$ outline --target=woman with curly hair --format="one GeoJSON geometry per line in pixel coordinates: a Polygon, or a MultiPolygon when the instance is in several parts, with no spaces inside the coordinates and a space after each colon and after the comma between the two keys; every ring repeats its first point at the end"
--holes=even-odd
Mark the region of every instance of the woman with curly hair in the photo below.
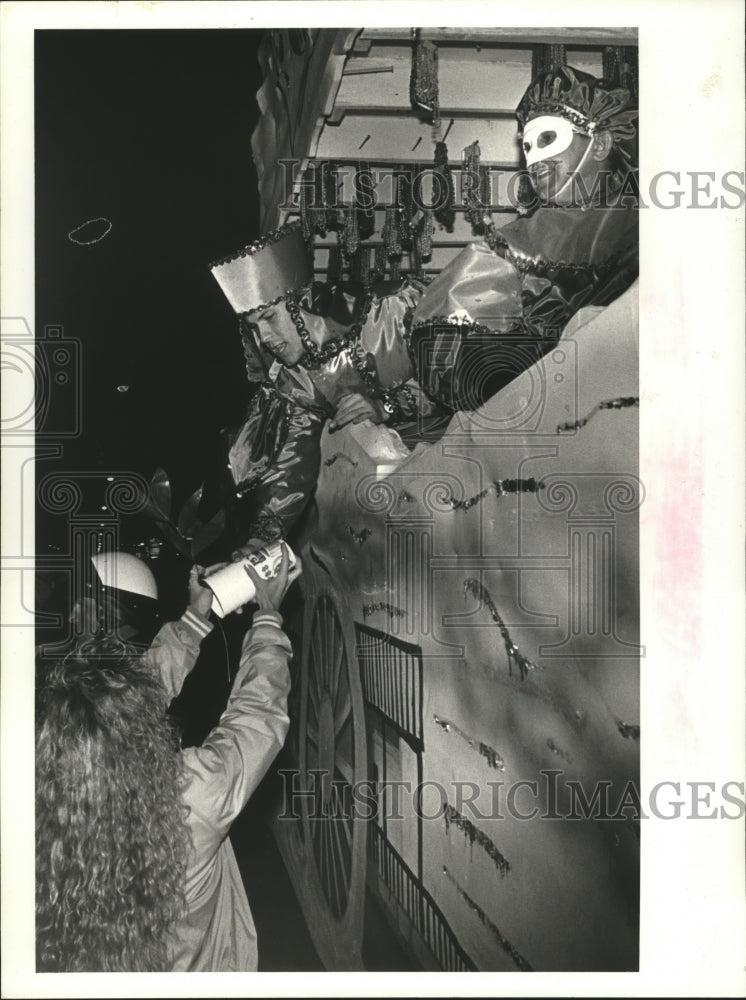
{"type": "Polygon", "coordinates": [[[188,846],[188,830],[181,795],[185,777],[182,756],[174,751],[178,742],[164,709],[165,691],[148,661],[117,640],[89,640],[51,668],[44,694],[44,718],[37,744],[37,932],[40,968],[69,971],[166,970],[166,936],[170,927],[186,906],[183,886],[188,846]]]}
{"type": "Polygon", "coordinates": [[[40,699],[36,763],[37,961],[38,971],[252,971],[257,965],[256,933],[228,832],[284,742],[288,724],[286,709],[291,649],[277,609],[289,584],[287,550],[277,576],[266,582],[250,570],[259,606],[243,645],[241,662],[225,712],[202,746],[180,750],[177,736],[165,710],[196,660],[196,655],[167,655],[169,646],[195,647],[209,630],[210,591],[190,583],[191,604],[180,621],[165,626],[146,655],[112,638],[89,639],[50,668],[40,699]]]}

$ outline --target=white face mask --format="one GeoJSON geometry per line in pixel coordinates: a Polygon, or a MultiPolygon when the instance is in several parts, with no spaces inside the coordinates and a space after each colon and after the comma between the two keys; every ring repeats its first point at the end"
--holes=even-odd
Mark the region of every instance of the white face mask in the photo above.
{"type": "Polygon", "coordinates": [[[539,116],[526,123],[523,132],[522,146],[527,166],[545,159],[551,158],[559,155],[569,148],[575,134],[582,134],[570,121],[559,116],[539,116]],[[545,145],[538,145],[539,139],[542,133],[547,133],[545,145]]]}

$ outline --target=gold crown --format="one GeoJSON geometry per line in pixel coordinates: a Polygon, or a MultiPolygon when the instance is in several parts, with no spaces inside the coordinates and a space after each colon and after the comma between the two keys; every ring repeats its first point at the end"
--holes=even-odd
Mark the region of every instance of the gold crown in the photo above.
{"type": "Polygon", "coordinates": [[[236,313],[241,314],[264,308],[284,298],[289,291],[300,289],[311,283],[313,275],[311,256],[303,239],[300,222],[293,222],[269,233],[230,256],[216,261],[209,265],[212,272],[236,313]]]}

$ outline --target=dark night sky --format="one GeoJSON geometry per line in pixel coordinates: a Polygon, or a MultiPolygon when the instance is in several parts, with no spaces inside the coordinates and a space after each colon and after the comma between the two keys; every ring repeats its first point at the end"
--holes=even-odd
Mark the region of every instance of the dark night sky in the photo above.
{"type": "Polygon", "coordinates": [[[254,97],[262,79],[256,56],[261,32],[248,30],[136,31],[37,31],[35,54],[36,106],[36,328],[62,323],[66,335],[82,342],[83,421],[81,438],[65,443],[63,458],[54,460],[54,470],[133,470],[149,476],[158,464],[170,472],[176,493],[193,490],[209,471],[221,463],[219,428],[239,421],[248,395],[235,318],[206,264],[258,236],[256,181],[249,142],[258,114],[254,97]],[[96,216],[112,221],[111,233],[98,243],[80,247],[67,238],[70,231],[96,216]]]}

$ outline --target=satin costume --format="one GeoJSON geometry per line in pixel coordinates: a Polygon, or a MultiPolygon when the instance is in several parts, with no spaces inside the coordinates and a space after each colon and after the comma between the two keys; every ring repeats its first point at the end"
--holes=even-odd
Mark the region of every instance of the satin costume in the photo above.
{"type": "Polygon", "coordinates": [[[251,494],[252,514],[248,537],[270,540],[285,536],[304,510],[316,485],[320,466],[320,438],[325,422],[333,416],[342,397],[352,392],[383,401],[393,423],[409,420],[418,415],[437,411],[413,379],[414,370],[405,339],[405,319],[420,298],[424,285],[407,280],[367,296],[356,295],[347,287],[316,284],[298,295],[289,294],[263,312],[259,323],[255,311],[241,317],[240,325],[248,379],[260,385],[251,402],[248,414],[228,453],[231,471],[239,492],[251,494]],[[293,364],[282,360],[291,345],[296,350],[302,344],[304,356],[293,364]]]}
{"type": "Polygon", "coordinates": [[[603,208],[541,208],[532,215],[488,232],[485,241],[468,245],[436,278],[413,313],[410,339],[420,384],[431,398],[451,410],[470,410],[478,407],[554,347],[571,317],[584,306],[606,306],[631,285],[638,273],[637,211],[618,202],[603,208]]]}

